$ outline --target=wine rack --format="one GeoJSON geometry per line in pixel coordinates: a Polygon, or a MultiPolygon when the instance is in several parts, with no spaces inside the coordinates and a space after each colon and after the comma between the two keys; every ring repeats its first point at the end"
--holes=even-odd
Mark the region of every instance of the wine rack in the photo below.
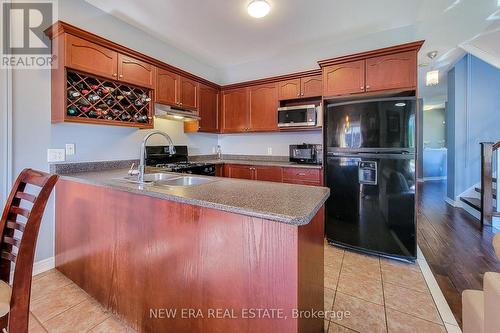
{"type": "Polygon", "coordinates": [[[152,107],[152,90],[138,87],[92,76],[68,69],[66,75],[66,113],[65,118],[67,121],[96,123],[144,128],[153,128],[152,107]]]}

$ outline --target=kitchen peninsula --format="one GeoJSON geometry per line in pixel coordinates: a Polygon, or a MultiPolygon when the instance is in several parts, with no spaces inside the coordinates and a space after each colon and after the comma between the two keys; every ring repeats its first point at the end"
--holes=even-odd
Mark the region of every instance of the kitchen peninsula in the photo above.
{"type": "MultiPolygon", "coordinates": [[[[59,270],[107,308],[140,332],[322,332],[323,319],[294,318],[293,309],[310,310],[323,310],[323,244],[324,218],[323,205],[329,194],[328,188],[215,177],[193,177],[207,181],[199,185],[166,186],[161,183],[141,185],[124,179],[127,169],[117,169],[64,175],[58,185],[56,195],[56,265],[59,270]],[[250,318],[247,311],[252,309],[259,311],[279,311],[272,316],[250,318]],[[178,312],[171,319],[157,314],[170,309],[178,312]],[[182,313],[190,309],[194,312],[187,319],[182,313]],[[221,309],[223,318],[210,316],[221,309]],[[223,313],[232,313],[230,319],[223,313]]],[[[168,180],[185,179],[186,175],[163,173],[168,180]]]]}

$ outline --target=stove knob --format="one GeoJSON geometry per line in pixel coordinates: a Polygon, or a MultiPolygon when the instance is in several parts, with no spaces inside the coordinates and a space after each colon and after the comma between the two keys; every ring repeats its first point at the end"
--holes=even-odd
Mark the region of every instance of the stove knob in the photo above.
{"type": "Polygon", "coordinates": [[[204,172],[208,172],[211,170],[208,168],[206,168],[205,167],[204,172]]]}

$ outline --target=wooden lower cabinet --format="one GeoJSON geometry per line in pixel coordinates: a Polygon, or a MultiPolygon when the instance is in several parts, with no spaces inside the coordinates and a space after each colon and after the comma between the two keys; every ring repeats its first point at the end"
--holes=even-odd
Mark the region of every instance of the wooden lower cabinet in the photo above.
{"type": "Polygon", "coordinates": [[[244,179],[253,180],[253,170],[251,166],[245,165],[240,165],[226,164],[224,167],[224,176],[229,178],[233,178],[244,179]]]}
{"type": "Polygon", "coordinates": [[[274,166],[239,165],[237,164],[224,164],[224,177],[263,181],[280,182],[294,184],[317,186],[322,186],[323,182],[322,178],[323,176],[322,169],[316,168],[309,168],[285,167],[285,168],[274,166]]]}
{"type": "Polygon", "coordinates": [[[265,181],[278,182],[282,182],[282,168],[280,167],[262,166],[255,166],[254,169],[254,180],[265,181]]]}
{"type": "Polygon", "coordinates": [[[322,169],[304,168],[283,168],[283,182],[288,183],[305,185],[322,186],[323,183],[322,178],[322,169]]]}
{"type": "Polygon", "coordinates": [[[108,311],[115,314],[137,332],[173,332],[306,333],[323,332],[324,320],[318,317],[292,316],[294,309],[312,311],[323,310],[324,284],[324,211],[322,207],[309,224],[298,226],[197,206],[66,180],[59,180],[55,195],[55,256],[56,268],[96,300],[108,311]],[[280,309],[286,318],[276,317],[251,318],[242,315],[244,309],[280,309]],[[236,317],[208,316],[210,310],[234,311],[236,317]],[[189,309],[202,311],[203,316],[186,317],[189,309]],[[175,311],[176,315],[165,317],[165,311],[175,311]]]}

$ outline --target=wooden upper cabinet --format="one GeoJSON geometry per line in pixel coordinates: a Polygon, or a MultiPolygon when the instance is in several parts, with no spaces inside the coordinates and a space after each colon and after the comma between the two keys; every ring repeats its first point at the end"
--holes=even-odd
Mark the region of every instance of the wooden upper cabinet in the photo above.
{"type": "Polygon", "coordinates": [[[393,54],[370,58],[366,59],[366,91],[375,91],[393,89],[402,89],[406,88],[411,89],[415,89],[417,85],[417,79],[416,75],[417,67],[417,53],[413,51],[399,53],[393,54]]]}
{"type": "Polygon", "coordinates": [[[284,100],[300,98],[301,90],[301,84],[300,79],[293,79],[284,81],[278,83],[278,86],[279,100],[284,100]]]}
{"type": "Polygon", "coordinates": [[[249,110],[250,130],[255,131],[272,131],[278,129],[277,124],[278,93],[276,84],[272,83],[273,84],[267,84],[250,87],[248,95],[249,101],[249,110]]]}
{"type": "Polygon", "coordinates": [[[349,94],[360,93],[365,92],[365,60],[361,60],[357,61],[349,62],[323,67],[323,96],[329,96],[349,94]]]}
{"type": "Polygon", "coordinates": [[[181,76],[179,82],[180,86],[179,93],[179,99],[178,101],[180,106],[185,109],[198,110],[198,95],[199,83],[181,76]]]}
{"type": "Polygon", "coordinates": [[[322,76],[323,75],[315,75],[313,76],[309,76],[303,77],[300,79],[301,83],[301,97],[305,98],[306,97],[315,97],[322,96],[323,91],[322,90],[323,83],[322,76]]]}
{"type": "Polygon", "coordinates": [[[199,131],[204,132],[219,132],[219,116],[218,112],[219,100],[219,91],[211,87],[200,84],[199,91],[199,116],[202,118],[199,122],[199,131]]]}
{"type": "Polygon", "coordinates": [[[156,101],[159,103],[171,105],[177,105],[178,95],[178,86],[179,76],[169,71],[160,68],[159,67],[157,71],[156,90],[156,101]]]}
{"type": "Polygon", "coordinates": [[[66,34],[65,63],[67,67],[111,79],[117,79],[118,71],[118,53],[109,49],[88,41],[72,35],[66,34]]]}
{"type": "Polygon", "coordinates": [[[223,123],[222,130],[224,132],[241,132],[248,131],[249,127],[248,111],[249,107],[248,98],[248,92],[247,88],[239,88],[237,89],[227,90],[222,92],[222,119],[223,123]]]}
{"type": "Polygon", "coordinates": [[[128,56],[122,54],[118,54],[118,79],[125,82],[136,85],[144,87],[152,88],[154,86],[155,74],[155,67],[150,64],[128,56]]]}

